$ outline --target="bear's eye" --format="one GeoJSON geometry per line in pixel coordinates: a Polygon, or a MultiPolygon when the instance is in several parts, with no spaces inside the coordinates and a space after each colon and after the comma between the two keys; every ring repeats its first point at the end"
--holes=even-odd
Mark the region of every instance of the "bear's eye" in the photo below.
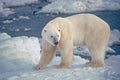
{"type": "Polygon", "coordinates": [[[60,28],[58,31],[60,32],[60,28]]]}
{"type": "Polygon", "coordinates": [[[46,30],[43,31],[46,32],[46,30]]]}

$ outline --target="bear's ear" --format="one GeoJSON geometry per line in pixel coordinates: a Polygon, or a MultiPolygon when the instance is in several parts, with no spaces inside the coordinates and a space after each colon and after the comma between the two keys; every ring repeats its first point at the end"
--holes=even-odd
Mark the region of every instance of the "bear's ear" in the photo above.
{"type": "Polygon", "coordinates": [[[46,32],[46,30],[43,31],[46,32]]]}

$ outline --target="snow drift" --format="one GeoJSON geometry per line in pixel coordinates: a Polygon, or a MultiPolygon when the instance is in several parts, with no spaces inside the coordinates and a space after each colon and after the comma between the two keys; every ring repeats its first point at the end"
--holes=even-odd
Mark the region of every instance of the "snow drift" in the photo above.
{"type": "Polygon", "coordinates": [[[47,0],[51,3],[42,8],[42,10],[41,10],[37,13],[42,12],[51,12],[60,13],[58,12],[63,13],[74,13],[85,12],[96,11],[111,10],[120,10],[120,1],[118,0],[47,0]]]}
{"type": "Polygon", "coordinates": [[[23,59],[27,61],[30,61],[32,63],[37,63],[39,61],[40,57],[40,46],[39,39],[35,37],[20,36],[18,37],[12,37],[5,33],[0,33],[0,46],[1,44],[0,49],[0,59],[8,59],[12,60],[17,59],[23,59]]]}

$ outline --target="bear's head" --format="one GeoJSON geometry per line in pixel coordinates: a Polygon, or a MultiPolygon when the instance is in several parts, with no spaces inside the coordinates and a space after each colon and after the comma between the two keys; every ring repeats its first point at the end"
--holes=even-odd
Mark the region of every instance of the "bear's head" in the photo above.
{"type": "Polygon", "coordinates": [[[58,45],[60,38],[61,34],[60,33],[61,31],[57,24],[54,23],[56,22],[51,22],[53,21],[50,22],[46,25],[42,31],[42,38],[51,44],[51,45],[56,46],[58,45]]]}

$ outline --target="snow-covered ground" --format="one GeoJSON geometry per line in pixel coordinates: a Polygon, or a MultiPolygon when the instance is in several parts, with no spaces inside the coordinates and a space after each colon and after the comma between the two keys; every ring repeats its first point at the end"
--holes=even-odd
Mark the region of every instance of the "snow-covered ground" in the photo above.
{"type": "Polygon", "coordinates": [[[8,7],[10,7],[23,6],[29,4],[35,3],[39,1],[37,0],[0,0],[0,17],[6,16],[5,17],[9,15],[14,13],[14,10],[8,7]]]}
{"type": "MultiPolygon", "coordinates": [[[[74,60],[71,68],[69,69],[55,69],[51,67],[48,68],[44,70],[35,70],[31,67],[34,66],[31,62],[23,60],[9,60],[8,62],[6,61],[0,61],[2,63],[2,67],[1,69],[5,72],[1,72],[0,77],[1,80],[119,80],[120,76],[119,68],[120,64],[119,60],[120,58],[120,56],[112,56],[108,59],[106,60],[106,64],[107,64],[106,68],[102,68],[98,69],[95,68],[85,67],[85,63],[89,61],[87,60],[86,60],[80,57],[76,56],[74,56],[74,60]],[[8,69],[7,70],[7,71],[4,70],[8,69]]],[[[60,59],[59,57],[55,57],[53,61],[50,66],[54,64],[59,64],[57,63],[61,60],[60,59]]]]}
{"type": "MultiPolygon", "coordinates": [[[[60,57],[55,57],[45,70],[34,70],[34,68],[33,68],[39,61],[41,53],[41,39],[39,39],[36,37],[32,37],[22,36],[12,37],[6,33],[0,33],[0,80],[74,80],[97,80],[119,80],[120,76],[119,68],[120,64],[119,59],[120,61],[120,55],[114,56],[116,55],[110,56],[109,57],[109,58],[105,60],[106,64],[106,66],[107,67],[98,69],[94,68],[87,67],[86,68],[85,63],[90,61],[89,60],[81,57],[79,56],[74,56],[74,59],[72,65],[70,69],[56,69],[52,67],[53,65],[61,63],[60,62],[60,57]]],[[[119,41],[120,37],[120,33],[118,30],[115,30],[111,31],[111,36],[109,46],[114,45],[114,42],[119,41]],[[111,37],[114,36],[114,38],[111,37]]],[[[75,47],[74,50],[74,54],[81,54],[85,56],[88,56],[87,52],[89,51],[87,49],[83,47],[84,48],[75,47]]],[[[106,51],[112,52],[110,51],[115,51],[110,48],[106,51]]]]}
{"type": "Polygon", "coordinates": [[[60,13],[58,12],[63,13],[74,13],[85,12],[96,11],[111,10],[119,10],[120,8],[120,0],[47,0],[51,3],[42,8],[42,10],[41,10],[37,13],[42,12],[51,12],[60,13]]]}

